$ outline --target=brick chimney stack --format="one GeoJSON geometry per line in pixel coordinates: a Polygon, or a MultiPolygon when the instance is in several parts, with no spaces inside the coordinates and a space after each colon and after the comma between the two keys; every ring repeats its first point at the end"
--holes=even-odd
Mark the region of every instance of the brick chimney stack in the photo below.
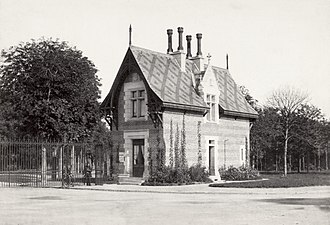
{"type": "Polygon", "coordinates": [[[167,31],[168,39],[168,47],[167,52],[168,54],[173,52],[172,45],[172,38],[173,30],[172,29],[168,29],[167,31]]]}
{"type": "Polygon", "coordinates": [[[190,58],[196,65],[201,73],[203,71],[205,70],[204,65],[204,59],[202,55],[201,47],[201,43],[202,35],[201,33],[197,33],[196,35],[197,41],[197,53],[195,57],[190,58]]]}
{"type": "Polygon", "coordinates": [[[173,53],[172,46],[172,39],[170,38],[173,32],[170,28],[169,30],[168,28],[167,33],[169,37],[169,41],[168,54],[174,56],[178,63],[180,67],[180,71],[183,72],[185,72],[185,70],[186,56],[183,50],[182,39],[183,31],[183,27],[178,27],[178,39],[179,43],[178,50],[174,52],[173,53]]]}
{"type": "Polygon", "coordinates": [[[182,39],[183,27],[178,27],[179,40],[178,51],[183,51],[182,39]]]}
{"type": "Polygon", "coordinates": [[[187,43],[187,52],[186,57],[187,59],[192,57],[191,50],[191,44],[192,36],[191,35],[187,35],[186,37],[187,43]]]}
{"type": "Polygon", "coordinates": [[[201,47],[201,43],[202,35],[201,33],[197,33],[196,35],[197,41],[197,57],[202,57],[201,47]]]}

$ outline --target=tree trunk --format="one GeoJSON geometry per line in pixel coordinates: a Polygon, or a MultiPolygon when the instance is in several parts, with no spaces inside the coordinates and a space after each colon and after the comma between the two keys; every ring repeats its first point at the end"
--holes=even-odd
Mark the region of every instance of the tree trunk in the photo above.
{"type": "Polygon", "coordinates": [[[301,173],[301,167],[302,161],[301,163],[302,159],[301,161],[301,156],[299,156],[298,165],[299,163],[298,168],[298,173],[301,173]]]}
{"type": "Polygon", "coordinates": [[[318,171],[321,171],[321,156],[320,158],[321,155],[321,151],[319,146],[318,148],[318,171]]]}
{"type": "Polygon", "coordinates": [[[303,156],[302,159],[302,169],[304,172],[305,168],[305,156],[303,156]]]}
{"type": "Polygon", "coordinates": [[[285,139],[284,154],[284,176],[287,176],[287,157],[288,141],[288,134],[289,132],[288,127],[285,132],[285,139]]]}
{"type": "Polygon", "coordinates": [[[317,167],[317,163],[316,154],[314,152],[314,171],[317,167]]]}
{"type": "Polygon", "coordinates": [[[307,173],[309,173],[310,157],[310,152],[308,152],[307,155],[307,173]]]}
{"type": "Polygon", "coordinates": [[[325,169],[328,170],[328,145],[325,151],[325,169]]]}
{"type": "Polygon", "coordinates": [[[277,158],[278,158],[277,154],[276,153],[275,158],[275,171],[278,172],[278,162],[277,164],[278,160],[277,158]]]}
{"type": "Polygon", "coordinates": [[[290,156],[289,154],[289,172],[291,172],[292,166],[291,154],[290,156]]]}
{"type": "Polygon", "coordinates": [[[267,163],[266,152],[265,150],[264,160],[265,158],[264,163],[264,170],[267,170],[267,163]]]}

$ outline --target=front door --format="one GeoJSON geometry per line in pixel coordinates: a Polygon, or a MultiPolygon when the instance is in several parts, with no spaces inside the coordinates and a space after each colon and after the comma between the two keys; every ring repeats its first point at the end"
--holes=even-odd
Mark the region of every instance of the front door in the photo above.
{"type": "Polygon", "coordinates": [[[144,156],[145,152],[144,145],[144,139],[136,139],[134,140],[133,141],[133,177],[143,177],[144,167],[144,156]]]}
{"type": "Polygon", "coordinates": [[[216,175],[215,174],[215,144],[214,140],[209,140],[209,174],[212,176],[216,175]]]}

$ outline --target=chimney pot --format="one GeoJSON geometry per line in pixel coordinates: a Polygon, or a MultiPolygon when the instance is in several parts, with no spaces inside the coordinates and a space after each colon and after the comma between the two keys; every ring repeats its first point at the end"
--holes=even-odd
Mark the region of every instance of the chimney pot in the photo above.
{"type": "Polygon", "coordinates": [[[192,57],[191,50],[191,44],[192,36],[191,35],[187,35],[186,37],[187,43],[187,53],[186,58],[188,58],[192,57]]]}
{"type": "Polygon", "coordinates": [[[197,56],[202,56],[201,48],[201,44],[202,34],[201,33],[197,33],[196,35],[197,41],[197,56]]]}
{"type": "Polygon", "coordinates": [[[168,39],[168,46],[167,53],[172,53],[173,52],[172,45],[172,38],[173,30],[172,29],[168,29],[167,31],[168,39]]]}
{"type": "Polygon", "coordinates": [[[179,38],[179,42],[178,51],[179,51],[183,50],[182,39],[183,27],[178,27],[179,38]]]}

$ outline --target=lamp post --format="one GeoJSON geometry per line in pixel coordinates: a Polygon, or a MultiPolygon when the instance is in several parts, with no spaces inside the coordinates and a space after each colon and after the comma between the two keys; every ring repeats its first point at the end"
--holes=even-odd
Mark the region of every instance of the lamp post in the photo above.
{"type": "Polygon", "coordinates": [[[225,139],[224,142],[224,169],[226,169],[226,143],[228,140],[229,139],[225,139]]]}

